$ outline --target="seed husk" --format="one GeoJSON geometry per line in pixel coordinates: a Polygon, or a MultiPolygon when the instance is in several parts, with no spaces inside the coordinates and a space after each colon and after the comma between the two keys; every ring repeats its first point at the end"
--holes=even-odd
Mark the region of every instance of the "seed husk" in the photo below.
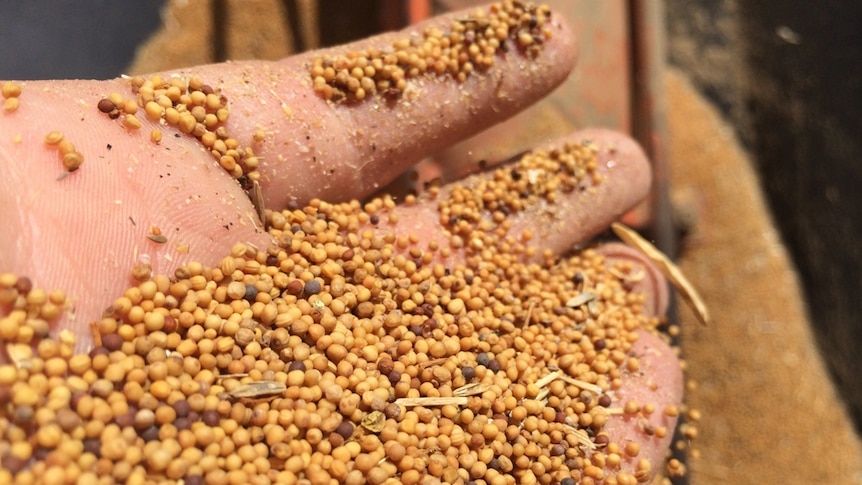
{"type": "Polygon", "coordinates": [[[361,419],[361,426],[367,430],[375,433],[380,432],[384,428],[386,421],[385,415],[381,412],[376,410],[371,412],[361,419]]]}
{"type": "Polygon", "coordinates": [[[596,299],[596,295],[592,292],[586,291],[570,299],[566,303],[566,307],[578,307],[593,301],[596,299]]]}
{"type": "Polygon", "coordinates": [[[163,244],[167,242],[167,237],[161,234],[153,234],[151,233],[147,235],[147,238],[152,241],[159,244],[163,244]]]}
{"type": "Polygon", "coordinates": [[[261,381],[242,385],[230,392],[230,395],[234,398],[242,398],[255,399],[283,393],[287,389],[284,383],[273,381],[261,381]]]}
{"type": "Polygon", "coordinates": [[[468,404],[468,397],[464,396],[454,396],[450,397],[435,397],[413,398],[402,398],[396,399],[395,404],[411,407],[416,406],[442,406],[449,405],[462,406],[468,404]]]}
{"type": "Polygon", "coordinates": [[[264,200],[262,190],[260,184],[258,180],[252,180],[251,200],[259,218],[266,226],[266,212],[264,200]]]}
{"type": "Polygon", "coordinates": [[[708,324],[710,318],[708,309],[699,293],[685,276],[678,266],[652,244],[641,236],[635,231],[620,223],[613,223],[612,228],[616,235],[627,244],[639,250],[653,262],[659,270],[679,292],[683,299],[693,311],[699,322],[704,325],[708,324]]]}

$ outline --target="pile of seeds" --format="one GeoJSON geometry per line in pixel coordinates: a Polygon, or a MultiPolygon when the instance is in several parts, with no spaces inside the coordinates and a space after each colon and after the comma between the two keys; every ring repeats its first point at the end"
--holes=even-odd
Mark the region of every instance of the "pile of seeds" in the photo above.
{"type": "MultiPolygon", "coordinates": [[[[450,229],[452,248],[421,244],[419,234],[397,233],[391,198],[334,205],[315,200],[305,208],[268,213],[270,232],[279,245],[267,249],[239,243],[213,268],[190,262],[171,277],[155,275],[126,290],[92,326],[96,346],[87,354],[73,355],[74,336],[63,331],[57,340],[46,338],[48,325],[62,313],[66,295],[34,289],[27,278],[0,274],[0,330],[10,362],[0,368],[0,483],[152,483],[183,480],[185,484],[402,483],[572,484],[596,482],[630,484],[647,481],[655,471],[635,444],[612,443],[602,428],[612,414],[676,413],[676,409],[658,410],[651,403],[615,403],[612,398],[626,372],[638,372],[639,362],[629,351],[638,329],[653,329],[658,321],[643,314],[643,296],[629,291],[642,270],[623,263],[608,267],[602,256],[589,248],[555,263],[524,263],[531,251],[523,235],[508,235],[508,216],[542,200],[549,205],[562,193],[599,184],[592,147],[578,144],[530,154],[516,164],[439,195],[440,220],[450,229]],[[620,463],[635,456],[635,473],[619,472],[620,463]],[[461,247],[465,263],[451,262],[461,247]]],[[[658,427],[649,431],[660,437],[669,431],[658,427]]]]}
{"type": "Polygon", "coordinates": [[[428,28],[420,35],[398,39],[385,49],[366,48],[341,55],[327,55],[315,58],[310,69],[314,90],[325,99],[335,101],[360,101],[377,93],[396,98],[403,93],[409,79],[424,76],[449,76],[463,83],[474,71],[484,72],[494,64],[496,56],[508,50],[510,43],[530,56],[535,56],[552,33],[547,24],[551,14],[547,6],[512,0],[492,4],[488,9],[477,9],[470,17],[454,20],[446,33],[437,28],[428,28]]]}
{"type": "MultiPolygon", "coordinates": [[[[241,146],[237,140],[231,137],[224,126],[230,114],[226,97],[198,78],[164,77],[156,75],[149,78],[136,77],[129,79],[135,98],[126,98],[119,93],[112,93],[98,102],[97,108],[114,120],[120,118],[127,129],[136,130],[143,126],[137,116],[139,108],[143,110],[147,119],[163,124],[195,137],[207,148],[220,166],[240,182],[245,189],[249,189],[252,182],[261,178],[258,171],[259,161],[251,148],[241,146]]],[[[154,129],[150,134],[150,140],[158,144],[162,138],[161,129],[154,129]]]]}

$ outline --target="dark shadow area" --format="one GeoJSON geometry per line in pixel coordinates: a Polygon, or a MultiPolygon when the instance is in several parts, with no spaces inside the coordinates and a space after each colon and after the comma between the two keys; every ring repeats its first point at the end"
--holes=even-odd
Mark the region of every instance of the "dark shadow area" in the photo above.
{"type": "Polygon", "coordinates": [[[862,182],[862,4],[853,0],[749,2],[734,0],[697,1],[667,0],[671,62],[686,71],[700,90],[715,103],[735,129],[754,160],[775,221],[797,267],[819,346],[839,389],[848,404],[858,430],[862,430],[862,383],[857,374],[862,365],[862,191],[859,187],[862,182]]]}
{"type": "Polygon", "coordinates": [[[85,78],[106,79],[120,75],[134,56],[136,49],[161,25],[160,12],[164,0],[145,0],[133,2],[118,2],[107,0],[90,0],[86,2],[47,0],[0,0],[0,79],[37,79],[85,78]]]}
{"type": "Polygon", "coordinates": [[[741,33],[744,38],[749,92],[746,100],[752,131],[747,138],[762,177],[762,182],[780,230],[797,265],[807,294],[811,319],[828,365],[850,407],[858,429],[862,429],[862,382],[857,375],[862,363],[862,195],[862,180],[862,5],[854,1],[834,0],[814,3],[801,0],[784,0],[779,2],[740,2],[741,33]]]}

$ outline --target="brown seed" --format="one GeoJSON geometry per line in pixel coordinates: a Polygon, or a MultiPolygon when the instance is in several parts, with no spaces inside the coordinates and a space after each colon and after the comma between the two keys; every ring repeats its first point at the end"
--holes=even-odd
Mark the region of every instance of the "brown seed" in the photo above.
{"type": "Polygon", "coordinates": [[[102,98],[97,104],[97,108],[103,113],[109,113],[118,108],[110,99],[106,98],[102,98]]]}

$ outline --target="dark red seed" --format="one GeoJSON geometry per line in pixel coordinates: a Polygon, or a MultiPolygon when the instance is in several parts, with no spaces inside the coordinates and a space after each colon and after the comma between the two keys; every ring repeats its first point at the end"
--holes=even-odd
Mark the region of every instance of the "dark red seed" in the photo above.
{"type": "Polygon", "coordinates": [[[304,286],[303,282],[300,280],[293,280],[287,285],[286,292],[293,296],[298,296],[302,293],[304,286]]]}
{"type": "Polygon", "coordinates": [[[11,454],[4,457],[2,461],[3,468],[7,469],[13,476],[17,474],[23,470],[29,461],[11,454]]]}
{"type": "Polygon", "coordinates": [[[329,436],[329,441],[333,448],[336,448],[344,444],[344,439],[340,434],[336,433],[331,433],[329,436]]]}
{"type": "Polygon", "coordinates": [[[462,370],[461,371],[462,375],[467,383],[471,382],[475,376],[475,369],[471,366],[465,366],[460,369],[462,370]]]}
{"type": "Polygon", "coordinates": [[[102,335],[102,346],[110,352],[116,351],[121,349],[124,339],[117,334],[111,333],[112,334],[102,335]]]}
{"type": "Polygon", "coordinates": [[[354,431],[355,427],[351,422],[347,421],[342,421],[336,429],[336,433],[342,436],[345,440],[351,437],[354,431]]]}
{"type": "Polygon", "coordinates": [[[304,293],[306,297],[318,294],[321,290],[321,285],[319,281],[312,279],[306,283],[304,289],[304,293]]]}
{"type": "Polygon", "coordinates": [[[115,420],[116,424],[122,428],[134,426],[135,422],[135,417],[136,411],[131,409],[128,412],[116,417],[115,420]]]}
{"type": "Polygon", "coordinates": [[[30,406],[25,405],[23,406],[19,406],[14,408],[12,415],[12,421],[16,424],[22,427],[26,427],[32,422],[35,415],[34,409],[30,406]]]}
{"type": "Polygon", "coordinates": [[[387,376],[392,386],[396,385],[401,379],[401,374],[400,372],[396,370],[392,370],[387,376]]]}
{"type": "MultiPolygon", "coordinates": [[[[110,351],[102,345],[103,346],[97,346],[92,348],[89,353],[90,358],[92,359],[99,355],[106,355],[110,354],[110,351]]],[[[104,337],[102,337],[103,342],[104,344],[104,337]]]]}
{"type": "Polygon", "coordinates": [[[388,419],[397,419],[401,414],[401,407],[394,403],[390,403],[384,408],[384,413],[388,419]]]}
{"type": "Polygon", "coordinates": [[[99,438],[85,438],[83,441],[84,451],[92,454],[99,458],[101,457],[101,442],[99,438]]]}
{"type": "Polygon", "coordinates": [[[220,417],[217,411],[213,410],[207,410],[203,412],[202,421],[207,425],[213,427],[217,426],[220,422],[220,417]]]}
{"type": "Polygon", "coordinates": [[[377,366],[379,372],[384,375],[388,375],[394,368],[394,363],[391,358],[387,357],[383,357],[378,361],[377,366]]]}
{"type": "Polygon", "coordinates": [[[187,417],[191,411],[189,403],[186,399],[180,399],[175,401],[173,405],[175,411],[178,417],[187,417]]]}
{"type": "Polygon", "coordinates": [[[187,417],[178,417],[173,423],[178,431],[189,429],[192,423],[192,421],[187,417]]]}
{"type": "Polygon", "coordinates": [[[163,332],[169,334],[175,332],[178,326],[176,320],[169,315],[165,317],[165,321],[163,329],[163,332]]]}
{"type": "Polygon", "coordinates": [[[100,112],[105,113],[109,113],[117,108],[111,100],[107,98],[103,98],[98,102],[97,106],[100,112]]]}
{"type": "Polygon", "coordinates": [[[185,477],[184,482],[185,485],[204,485],[205,483],[204,479],[202,475],[190,475],[185,477]]]}
{"type": "Polygon", "coordinates": [[[25,295],[31,291],[33,286],[30,278],[26,277],[19,277],[15,286],[16,289],[20,295],[25,295]]]}

